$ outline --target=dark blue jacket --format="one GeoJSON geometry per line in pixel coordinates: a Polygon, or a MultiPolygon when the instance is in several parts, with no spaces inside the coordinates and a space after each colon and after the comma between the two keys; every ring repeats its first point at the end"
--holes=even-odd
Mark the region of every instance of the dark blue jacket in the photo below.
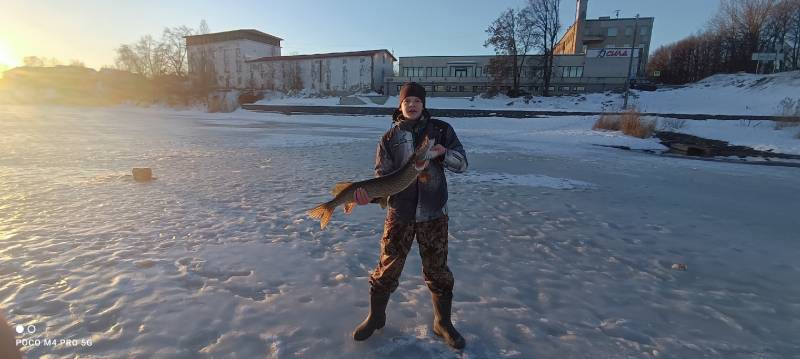
{"type": "Polygon", "coordinates": [[[468,165],[465,152],[452,126],[441,120],[430,118],[428,111],[424,110],[421,118],[416,121],[405,121],[398,109],[393,116],[393,126],[383,136],[377,148],[375,170],[376,177],[387,175],[401,168],[408,160],[423,136],[428,136],[430,141],[444,146],[447,150],[446,154],[431,161],[424,171],[428,173],[429,179],[425,182],[418,180],[407,188],[389,198],[387,217],[403,222],[420,222],[432,220],[447,214],[446,206],[448,197],[447,185],[444,169],[459,173],[464,172],[468,165]]]}

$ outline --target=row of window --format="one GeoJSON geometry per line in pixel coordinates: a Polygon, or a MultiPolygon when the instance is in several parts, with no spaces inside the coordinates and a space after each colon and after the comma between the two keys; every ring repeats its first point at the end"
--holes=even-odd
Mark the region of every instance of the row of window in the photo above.
{"type": "Polygon", "coordinates": [[[486,77],[488,73],[486,66],[459,66],[455,67],[451,66],[452,67],[403,67],[401,70],[401,76],[410,77],[486,77]]]}
{"type": "MultiPolygon", "coordinates": [[[[403,67],[401,70],[401,76],[408,77],[489,77],[488,66],[475,66],[473,67],[403,67]]],[[[529,66],[525,66],[520,69],[520,77],[530,79],[543,77],[543,70],[541,67],[529,66]]]]}
{"type": "MultiPolygon", "coordinates": [[[[437,92],[466,92],[470,90],[474,93],[480,93],[487,90],[488,86],[477,86],[455,85],[425,85],[426,92],[436,93],[437,92]]],[[[585,86],[549,86],[549,91],[552,92],[558,90],[563,93],[568,92],[581,92],[585,91],[585,86]]],[[[522,86],[521,89],[530,91],[532,93],[536,93],[540,90],[538,86],[530,86],[526,87],[522,86]]],[[[507,86],[502,86],[501,90],[506,91],[511,88],[507,86]]],[[[397,92],[399,93],[402,85],[397,85],[397,92]]]]}
{"type": "MultiPolygon", "coordinates": [[[[612,37],[618,36],[619,27],[607,27],[607,36],[612,37]]],[[[633,36],[634,27],[632,26],[626,26],[624,32],[625,36],[633,36]]],[[[639,36],[646,36],[649,30],[647,26],[639,27],[639,36]]]]}

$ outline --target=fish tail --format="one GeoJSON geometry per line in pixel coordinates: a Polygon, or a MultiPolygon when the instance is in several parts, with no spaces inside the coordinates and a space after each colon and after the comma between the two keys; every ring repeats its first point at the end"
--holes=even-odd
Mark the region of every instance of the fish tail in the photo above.
{"type": "Polygon", "coordinates": [[[330,201],[319,205],[308,211],[307,213],[310,218],[320,219],[320,228],[323,229],[327,226],[331,218],[333,213],[334,207],[330,205],[330,201]]]}

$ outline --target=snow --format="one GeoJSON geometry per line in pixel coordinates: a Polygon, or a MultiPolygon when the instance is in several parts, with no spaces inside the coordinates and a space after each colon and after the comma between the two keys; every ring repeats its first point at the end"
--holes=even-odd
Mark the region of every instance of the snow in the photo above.
{"type": "MultiPolygon", "coordinates": [[[[794,71],[768,75],[740,74],[715,75],[696,83],[674,88],[665,87],[653,92],[634,90],[630,102],[643,112],[683,114],[760,115],[784,115],[781,101],[787,98],[800,102],[800,71],[794,71]]],[[[607,111],[619,111],[623,106],[622,94],[608,92],[554,97],[535,97],[529,101],[522,99],[513,99],[500,95],[491,99],[477,97],[429,97],[425,103],[429,108],[446,109],[523,110],[596,112],[607,111]]],[[[256,104],[276,105],[338,106],[338,98],[309,98],[283,97],[277,96],[260,101],[256,104]]],[[[364,106],[383,107],[396,107],[399,99],[395,96],[389,97],[385,104],[377,105],[363,97],[364,106]]]]}
{"type": "MultiPolygon", "coordinates": [[[[796,213],[797,169],[692,161],[602,147],[595,144],[661,149],[656,140],[631,139],[618,133],[590,131],[594,117],[575,116],[529,119],[477,118],[449,119],[465,145],[471,166],[466,174],[450,174],[450,266],[456,278],[453,320],[468,342],[463,353],[451,350],[431,333],[432,310],[417,251],[411,250],[400,285],[389,303],[387,326],[365,342],[353,342],[350,333],[368,311],[368,274],[377,262],[384,212],[377,206],[359,207],[348,217],[339,209],[324,232],[304,211],[327,199],[333,182],[371,177],[376,142],[391,123],[387,116],[291,116],[243,111],[221,114],[159,109],[2,106],[0,110],[0,282],[0,306],[11,324],[35,325],[37,331],[22,338],[92,339],[92,346],[24,346],[27,357],[294,358],[415,358],[646,357],[785,358],[800,352],[796,330],[800,325],[800,294],[796,213]],[[131,167],[152,167],[156,181],[138,184],[129,177],[131,167]],[[674,263],[688,264],[685,272],[670,269],[674,263]]],[[[685,131],[706,131],[729,138],[755,132],[758,144],[784,146],[770,127],[740,128],[732,123],[708,121],[689,124],[685,131]]]]}
{"type": "MultiPolygon", "coordinates": [[[[778,128],[775,121],[749,121],[745,120],[735,121],[705,120],[707,121],[685,121],[682,128],[668,130],[679,132],[701,137],[726,141],[734,145],[747,146],[759,150],[790,154],[800,154],[800,133],[800,126],[778,128]]],[[[669,120],[661,118],[659,120],[662,126],[669,120]]]]}

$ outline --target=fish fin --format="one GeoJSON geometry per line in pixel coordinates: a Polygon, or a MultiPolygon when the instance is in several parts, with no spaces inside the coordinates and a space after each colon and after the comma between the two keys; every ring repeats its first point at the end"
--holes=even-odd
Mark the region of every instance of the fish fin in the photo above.
{"type": "Polygon", "coordinates": [[[327,226],[332,216],[334,207],[333,207],[328,203],[323,203],[316,207],[315,207],[307,212],[308,216],[316,219],[320,219],[320,228],[323,229],[327,226]]]}
{"type": "Polygon", "coordinates": [[[345,214],[350,214],[355,205],[355,202],[349,202],[344,205],[344,210],[345,214]]]}
{"type": "Polygon", "coordinates": [[[353,183],[351,182],[340,182],[335,184],[331,191],[332,196],[336,196],[340,193],[346,188],[353,183]]]}
{"type": "Polygon", "coordinates": [[[421,172],[418,177],[421,183],[427,183],[430,178],[430,174],[427,172],[421,172]]]}
{"type": "Polygon", "coordinates": [[[379,200],[380,207],[383,209],[387,208],[388,204],[388,197],[381,197],[379,200]]]}

